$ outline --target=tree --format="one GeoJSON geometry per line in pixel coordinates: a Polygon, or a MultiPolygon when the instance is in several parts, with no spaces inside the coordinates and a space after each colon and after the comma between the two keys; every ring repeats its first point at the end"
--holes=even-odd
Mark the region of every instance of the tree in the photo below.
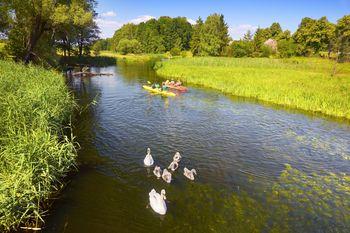
{"type": "Polygon", "coordinates": [[[224,48],[228,45],[229,40],[228,31],[228,27],[224,20],[224,16],[221,14],[213,14],[208,16],[205,22],[201,31],[200,42],[201,40],[200,47],[201,56],[202,55],[218,56],[223,53],[224,48]]]}
{"type": "Polygon", "coordinates": [[[163,44],[167,52],[168,51],[169,51],[177,46],[177,49],[184,50],[186,50],[190,48],[190,42],[192,31],[192,27],[185,17],[181,17],[173,18],[163,16],[159,18],[157,22],[159,26],[159,33],[163,38],[164,44],[163,44]]]}
{"type": "Polygon", "coordinates": [[[123,25],[123,27],[117,30],[114,35],[112,41],[112,47],[116,48],[118,45],[120,40],[125,39],[137,39],[142,45],[144,52],[151,53],[160,53],[171,50],[175,48],[175,50],[186,50],[190,48],[190,41],[192,33],[192,27],[185,17],[180,17],[174,18],[163,16],[158,19],[152,19],[146,22],[141,23],[137,25],[133,24],[129,24],[123,25]]]}
{"type": "Polygon", "coordinates": [[[63,28],[68,25],[76,26],[75,36],[79,37],[81,42],[83,37],[88,35],[84,31],[87,27],[93,25],[94,29],[97,26],[93,24],[95,0],[74,0],[70,1],[60,0],[55,1],[51,0],[29,0],[25,1],[19,0],[4,0],[11,14],[12,19],[8,36],[10,51],[17,59],[22,60],[27,63],[36,59],[41,59],[47,52],[53,52],[56,40],[56,36],[65,31],[63,28]]]}
{"type": "Polygon", "coordinates": [[[260,56],[262,52],[262,48],[265,42],[266,41],[271,38],[271,33],[270,28],[258,28],[255,33],[254,35],[253,42],[254,46],[255,56],[260,56]]]}
{"type": "Polygon", "coordinates": [[[117,51],[120,53],[126,55],[124,54],[132,53],[136,54],[141,53],[141,43],[135,39],[130,40],[128,39],[121,39],[117,47],[117,51]]]}
{"type": "Polygon", "coordinates": [[[197,23],[193,26],[193,30],[192,37],[190,43],[191,53],[192,51],[193,55],[199,55],[200,53],[200,49],[201,37],[203,25],[203,20],[199,17],[196,22],[197,23]]]}
{"type": "Polygon", "coordinates": [[[298,53],[301,55],[308,55],[317,53],[323,50],[327,50],[329,44],[334,36],[335,26],[328,21],[326,17],[323,17],[318,20],[312,19],[307,17],[302,19],[301,23],[298,28],[296,32],[294,33],[293,38],[298,45],[298,53]]]}
{"type": "Polygon", "coordinates": [[[348,57],[349,59],[350,51],[350,15],[347,15],[338,20],[338,21],[336,26],[334,44],[335,49],[334,50],[337,54],[339,53],[338,59],[340,62],[345,61],[348,57]]]}
{"type": "Polygon", "coordinates": [[[273,23],[272,24],[269,29],[270,29],[270,37],[274,39],[278,37],[281,33],[283,33],[282,29],[279,23],[275,22],[273,23]]]}
{"type": "Polygon", "coordinates": [[[129,39],[127,40],[135,39],[137,36],[137,27],[135,24],[127,23],[129,24],[125,24],[119,29],[115,32],[113,37],[112,38],[112,49],[116,50],[116,48],[121,40],[124,39],[129,39]]]}
{"type": "Polygon", "coordinates": [[[245,35],[244,33],[243,40],[244,41],[252,41],[253,40],[253,36],[250,30],[249,29],[246,33],[245,35]]]}
{"type": "Polygon", "coordinates": [[[0,40],[2,36],[3,37],[4,33],[5,35],[7,31],[9,26],[10,19],[9,10],[7,5],[5,1],[1,1],[0,4],[0,40]]]}

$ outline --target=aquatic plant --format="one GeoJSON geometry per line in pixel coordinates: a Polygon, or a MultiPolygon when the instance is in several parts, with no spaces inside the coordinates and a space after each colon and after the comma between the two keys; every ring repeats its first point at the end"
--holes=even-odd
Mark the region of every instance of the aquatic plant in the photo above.
{"type": "Polygon", "coordinates": [[[326,114],[341,117],[350,118],[350,92],[348,91],[350,87],[350,63],[339,64],[339,71],[336,77],[331,77],[332,62],[326,59],[306,58],[273,59],[263,58],[228,58],[206,57],[195,57],[193,58],[181,58],[164,61],[156,65],[157,73],[161,76],[180,79],[188,83],[196,84],[216,89],[228,94],[253,98],[277,104],[326,114]]]}
{"type": "Polygon", "coordinates": [[[325,173],[327,174],[318,174],[314,173],[309,175],[292,167],[287,164],[278,181],[272,188],[271,196],[268,197],[268,203],[271,207],[272,212],[271,227],[277,229],[286,229],[286,226],[292,232],[349,232],[350,228],[350,176],[343,174],[325,173]]]}
{"type": "Polygon", "coordinates": [[[42,223],[45,212],[44,204],[53,193],[60,189],[62,185],[61,180],[75,163],[76,152],[72,140],[72,136],[65,136],[63,131],[68,130],[63,125],[68,122],[75,106],[75,102],[66,85],[63,77],[55,72],[32,66],[24,66],[10,62],[0,61],[0,185],[0,231],[7,231],[17,228],[21,224],[38,226],[42,223]]]}

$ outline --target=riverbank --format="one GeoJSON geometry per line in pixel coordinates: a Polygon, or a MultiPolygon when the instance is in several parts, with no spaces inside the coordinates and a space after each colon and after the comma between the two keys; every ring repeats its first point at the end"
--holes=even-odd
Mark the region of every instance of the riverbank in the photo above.
{"type": "Polygon", "coordinates": [[[45,202],[64,185],[60,181],[74,165],[76,154],[72,140],[62,133],[66,129],[65,125],[69,120],[75,106],[75,102],[66,85],[63,77],[55,72],[32,66],[25,66],[6,61],[0,61],[0,153],[0,232],[7,231],[25,226],[36,227],[41,225],[45,211],[45,202]]]}
{"type": "Polygon", "coordinates": [[[331,76],[334,66],[334,62],[326,59],[312,58],[298,58],[280,59],[258,58],[229,58],[207,57],[195,57],[193,58],[179,58],[161,62],[157,64],[156,68],[159,75],[170,78],[179,79],[188,83],[199,85],[219,90],[224,93],[238,96],[249,97],[277,104],[310,111],[319,112],[328,115],[350,119],[350,63],[336,64],[336,76],[331,76]]]}
{"type": "Polygon", "coordinates": [[[144,62],[148,62],[156,60],[159,60],[163,58],[166,58],[165,54],[128,54],[124,55],[110,51],[101,51],[99,55],[99,56],[116,58],[119,61],[123,61],[132,63],[133,62],[138,62],[136,63],[144,62]]]}

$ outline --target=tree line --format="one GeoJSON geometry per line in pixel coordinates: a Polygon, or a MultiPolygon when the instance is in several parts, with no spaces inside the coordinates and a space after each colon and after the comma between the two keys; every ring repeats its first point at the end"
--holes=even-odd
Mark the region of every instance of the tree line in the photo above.
{"type": "Polygon", "coordinates": [[[99,30],[94,20],[97,15],[95,8],[97,4],[95,0],[0,0],[0,38],[6,38],[6,51],[17,60],[26,63],[32,62],[43,63],[54,63],[57,59],[57,50],[64,56],[79,55],[89,54],[91,45],[98,39],[99,30]]]}
{"type": "Polygon", "coordinates": [[[222,14],[212,14],[207,17],[204,22],[200,17],[193,26],[183,17],[171,18],[165,16],[135,25],[130,23],[124,25],[116,31],[113,37],[105,40],[100,40],[93,46],[97,51],[107,49],[125,54],[128,53],[160,53],[169,52],[173,55],[178,55],[183,51],[191,51],[194,56],[219,56],[242,57],[268,57],[272,56],[279,57],[304,56],[311,56],[317,54],[330,57],[334,56],[344,60],[349,55],[350,49],[350,15],[346,15],[335,23],[329,22],[327,18],[314,19],[306,17],[302,19],[297,30],[293,34],[288,30],[283,30],[278,22],[274,22],[270,27],[264,28],[259,28],[253,33],[249,30],[241,40],[233,40],[229,37],[228,26],[222,14]]]}

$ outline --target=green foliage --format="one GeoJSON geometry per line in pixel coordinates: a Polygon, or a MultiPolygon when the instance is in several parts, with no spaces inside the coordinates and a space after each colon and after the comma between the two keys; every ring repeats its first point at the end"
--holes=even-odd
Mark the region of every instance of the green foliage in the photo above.
{"type": "Polygon", "coordinates": [[[266,41],[271,38],[271,33],[270,28],[264,28],[266,29],[258,28],[255,33],[254,36],[253,40],[256,53],[257,52],[261,52],[262,47],[265,41],[266,41]]]}
{"type": "Polygon", "coordinates": [[[275,52],[271,47],[266,45],[262,45],[261,50],[261,57],[265,57],[267,58],[273,55],[274,53],[275,55],[275,52]]]}
{"type": "Polygon", "coordinates": [[[170,50],[170,54],[173,56],[178,56],[182,53],[181,52],[180,48],[176,47],[175,47],[170,50]]]}
{"type": "Polygon", "coordinates": [[[210,56],[218,56],[222,54],[229,41],[228,31],[228,27],[224,20],[224,16],[220,14],[213,14],[208,16],[205,22],[202,27],[200,37],[200,55],[205,56],[209,55],[210,56]]]}
{"type": "Polygon", "coordinates": [[[278,41],[278,53],[279,57],[284,58],[288,58],[296,55],[296,53],[297,45],[292,41],[294,40],[288,39],[283,39],[278,41]]]}
{"type": "Polygon", "coordinates": [[[5,48],[6,44],[4,41],[3,43],[0,39],[0,59],[3,59],[7,56],[5,48]]]}
{"type": "Polygon", "coordinates": [[[272,24],[269,29],[270,33],[270,37],[274,39],[278,37],[279,37],[279,35],[283,33],[282,29],[279,23],[276,22],[272,23],[272,24]]]}
{"type": "Polygon", "coordinates": [[[193,53],[190,51],[182,51],[181,53],[181,57],[185,57],[183,58],[188,57],[193,57],[193,53]]]}
{"type": "Polygon", "coordinates": [[[228,47],[225,55],[231,57],[248,57],[252,56],[254,49],[254,45],[252,41],[240,40],[238,41],[233,41],[228,47]]]}
{"type": "Polygon", "coordinates": [[[328,21],[326,17],[323,17],[318,20],[312,19],[307,17],[302,19],[301,23],[298,28],[296,32],[294,33],[293,38],[298,46],[298,54],[308,56],[319,52],[323,50],[327,50],[329,44],[334,36],[335,26],[328,21]]]}
{"type": "Polygon", "coordinates": [[[113,48],[116,52],[117,51],[117,47],[119,43],[122,39],[126,39],[131,40],[136,38],[137,25],[136,25],[130,23],[123,25],[123,27],[122,27],[116,31],[112,39],[112,50],[113,48]]]}
{"type": "Polygon", "coordinates": [[[201,53],[200,49],[201,37],[203,25],[203,22],[200,16],[196,22],[197,23],[193,26],[193,30],[192,37],[190,43],[190,47],[193,54],[194,55],[198,55],[201,53]]]}
{"type": "Polygon", "coordinates": [[[336,47],[335,51],[338,52],[339,50],[340,54],[339,57],[339,61],[342,61],[349,60],[350,55],[350,15],[347,15],[342,18],[338,20],[338,22],[336,26],[336,38],[334,44],[335,42],[336,47]]]}
{"type": "Polygon", "coordinates": [[[95,0],[54,1],[49,0],[27,1],[14,0],[10,1],[6,0],[4,3],[7,13],[11,15],[11,19],[8,25],[7,35],[9,40],[8,49],[17,60],[21,60],[27,63],[31,61],[42,63],[46,62],[50,63],[50,61],[56,52],[56,46],[63,49],[64,53],[68,50],[70,51],[74,45],[77,49],[78,53],[82,55],[83,51],[88,52],[90,46],[97,37],[98,29],[93,19],[96,15],[94,11],[95,0]]]}
{"type": "Polygon", "coordinates": [[[141,43],[135,39],[130,40],[128,39],[124,39],[120,40],[118,45],[116,49],[117,51],[118,52],[124,55],[130,53],[138,54],[141,53],[141,43]]]}
{"type": "Polygon", "coordinates": [[[225,93],[247,97],[251,97],[277,104],[284,105],[305,110],[313,111],[335,116],[344,117],[350,119],[350,111],[349,107],[350,101],[350,67],[348,63],[339,64],[339,71],[336,79],[331,77],[333,62],[325,59],[298,58],[280,59],[252,58],[214,58],[207,57],[201,58],[195,57],[193,58],[185,58],[173,59],[162,62],[161,68],[157,70],[157,74],[171,78],[179,78],[190,83],[201,85],[219,90],[225,93]]]}
{"type": "Polygon", "coordinates": [[[187,21],[186,17],[169,18],[171,17],[160,17],[158,20],[152,19],[146,22],[141,23],[137,25],[131,24],[126,24],[122,27],[116,31],[112,39],[112,46],[111,46],[114,50],[119,52],[117,47],[118,47],[121,40],[126,39],[131,40],[135,39],[141,43],[142,50],[147,53],[161,53],[172,50],[174,47],[177,50],[186,50],[190,48],[189,42],[191,37],[192,31],[192,27],[187,21]]]}
{"type": "Polygon", "coordinates": [[[3,1],[1,1],[0,4],[0,40],[2,36],[2,34],[6,32],[8,28],[10,20],[10,16],[7,4],[3,1]]]}
{"type": "Polygon", "coordinates": [[[74,165],[76,155],[74,146],[70,139],[64,135],[62,125],[68,121],[72,113],[75,103],[65,84],[64,78],[59,74],[32,66],[17,65],[11,62],[0,61],[0,98],[1,102],[0,109],[0,198],[0,231],[11,230],[16,228],[23,223],[40,226],[44,212],[42,203],[49,199],[51,195],[62,187],[60,181],[74,165]]]}
{"type": "Polygon", "coordinates": [[[95,56],[99,55],[100,51],[109,50],[110,48],[110,39],[100,39],[95,42],[94,43],[91,48],[93,51],[95,56]]]}

